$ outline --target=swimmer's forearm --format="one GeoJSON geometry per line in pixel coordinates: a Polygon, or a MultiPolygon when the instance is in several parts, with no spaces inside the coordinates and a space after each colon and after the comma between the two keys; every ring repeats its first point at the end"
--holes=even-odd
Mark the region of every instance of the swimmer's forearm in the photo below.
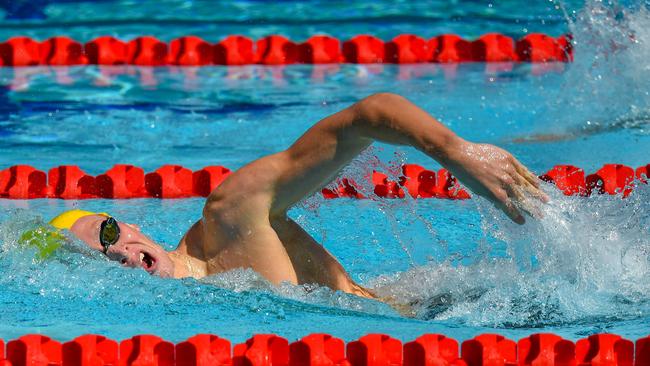
{"type": "MultiPolygon", "coordinates": [[[[214,195],[228,191],[227,187],[242,191],[241,186],[248,181],[255,181],[253,187],[265,194],[271,193],[271,213],[283,213],[289,207],[330,182],[340,171],[346,165],[375,140],[393,144],[412,146],[424,152],[445,166],[449,164],[449,158],[464,141],[430,115],[404,98],[391,93],[383,93],[370,96],[352,106],[325,118],[308,130],[291,146],[283,152],[263,158],[244,167],[230,177],[214,195]]],[[[247,192],[247,196],[252,196],[251,192],[247,192]]]]}
{"type": "Polygon", "coordinates": [[[384,93],[371,96],[358,103],[353,107],[356,111],[357,118],[352,125],[352,129],[360,136],[374,140],[401,145],[410,145],[422,151],[438,161],[444,164],[450,149],[460,144],[463,140],[429,114],[401,96],[388,93],[384,93]]]}
{"type": "Polygon", "coordinates": [[[527,194],[542,202],[548,201],[546,194],[540,190],[537,177],[508,152],[490,144],[474,144],[460,138],[434,118],[404,98],[391,94],[379,94],[368,98],[351,108],[357,109],[357,118],[350,129],[359,136],[391,143],[411,145],[426,153],[440,163],[474,193],[486,197],[498,206],[515,222],[522,224],[526,221],[517,205],[534,217],[539,217],[539,209],[531,205],[524,194],[527,194]]]}

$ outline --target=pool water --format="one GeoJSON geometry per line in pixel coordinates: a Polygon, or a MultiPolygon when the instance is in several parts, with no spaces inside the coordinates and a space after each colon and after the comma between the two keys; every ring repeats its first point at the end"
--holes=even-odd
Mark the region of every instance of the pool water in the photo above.
{"type": "MultiPolygon", "coordinates": [[[[451,31],[470,37],[494,30],[518,37],[533,30],[558,35],[570,30],[576,38],[575,63],[567,65],[349,65],[269,67],[139,68],[0,68],[0,168],[26,163],[44,171],[61,164],[77,164],[89,174],[100,174],[116,163],[130,163],[151,171],[164,164],[179,164],[194,170],[212,164],[237,169],[253,159],[284,149],[315,122],[374,92],[390,91],[404,95],[467,139],[504,146],[539,175],[557,164],[574,164],[592,173],[605,163],[620,163],[635,167],[650,163],[649,14],[642,4],[544,3],[525,9],[513,3],[456,5],[451,13],[443,3],[423,8],[408,3],[371,5],[290,2],[268,8],[265,2],[248,1],[210,13],[201,1],[184,10],[185,2],[167,2],[150,18],[151,9],[128,7],[128,2],[52,3],[28,20],[6,20],[0,24],[1,36],[24,34],[42,38],[63,33],[83,41],[106,33],[126,38],[151,33],[165,40],[192,33],[211,39],[235,32],[255,37],[279,32],[299,40],[322,30],[341,38],[368,32],[387,38],[409,31],[427,37],[451,31]],[[554,135],[552,142],[539,137],[554,135]]],[[[462,340],[484,332],[496,332],[517,339],[536,332],[554,332],[572,340],[604,330],[635,339],[650,333],[650,187],[641,184],[628,199],[608,196],[564,197],[551,186],[544,186],[552,198],[541,220],[530,220],[522,227],[511,223],[484,200],[334,200],[313,196],[291,210],[290,215],[337,257],[354,278],[382,295],[413,304],[414,318],[404,317],[385,304],[313,286],[273,286],[251,271],[239,270],[199,280],[163,280],[134,269],[124,269],[74,242],[45,262],[33,261],[34,253],[15,244],[20,233],[71,207],[110,212],[120,220],[139,224],[145,233],[171,250],[201,213],[203,199],[157,200],[0,200],[0,338],[8,339],[36,331],[65,341],[83,333],[99,333],[119,340],[139,333],[153,333],[177,342],[197,333],[214,333],[239,343],[254,333],[274,332],[293,340],[312,332],[325,332],[349,340],[371,332],[384,332],[407,341],[423,333],[441,333],[462,340]]],[[[438,165],[414,149],[376,144],[347,168],[345,174],[361,179],[374,169],[394,174],[401,163],[415,163],[435,169],[438,165]]]]}
{"type": "Polygon", "coordinates": [[[494,1],[434,1],[422,2],[379,0],[370,2],[313,0],[268,2],[258,0],[218,1],[208,0],[187,1],[181,0],[164,0],[156,2],[137,2],[126,0],[81,1],[77,0],[40,0],[32,2],[20,1],[0,5],[4,20],[0,26],[0,36],[7,37],[19,34],[37,38],[44,38],[62,34],[87,40],[107,34],[127,39],[146,34],[168,41],[174,38],[191,34],[215,41],[228,34],[238,34],[258,38],[273,34],[281,34],[296,40],[305,39],[315,34],[324,33],[335,37],[348,38],[358,34],[366,33],[387,39],[402,33],[414,33],[426,38],[446,33],[459,33],[466,37],[478,37],[488,30],[518,37],[527,32],[543,32],[556,36],[567,31],[567,23],[564,16],[580,9],[584,1],[572,0],[560,3],[541,1],[523,6],[516,0],[494,1]]]}

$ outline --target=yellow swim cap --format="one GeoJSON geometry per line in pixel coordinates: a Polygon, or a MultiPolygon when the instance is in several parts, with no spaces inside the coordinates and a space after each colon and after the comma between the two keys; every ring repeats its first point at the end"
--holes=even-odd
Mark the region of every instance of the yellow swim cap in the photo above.
{"type": "Polygon", "coordinates": [[[93,215],[98,215],[109,216],[105,213],[98,213],[77,209],[73,209],[62,213],[51,220],[50,223],[55,229],[50,228],[46,226],[42,226],[24,232],[19,239],[18,243],[24,246],[30,246],[37,249],[36,259],[46,259],[52,256],[55,250],[62,246],[66,240],[65,236],[59,231],[71,228],[77,220],[83,217],[93,215]]]}
{"type": "Polygon", "coordinates": [[[70,229],[80,218],[92,215],[98,215],[109,216],[105,213],[100,213],[75,209],[69,210],[57,216],[50,221],[50,225],[54,226],[57,229],[53,229],[46,226],[40,226],[35,229],[25,231],[18,240],[18,243],[24,246],[30,246],[36,248],[36,259],[46,259],[52,256],[53,252],[65,243],[66,239],[61,230],[66,229],[70,229]]]}
{"type": "Polygon", "coordinates": [[[77,220],[83,217],[93,215],[98,215],[109,216],[105,213],[99,213],[88,211],[76,209],[72,209],[62,213],[54,218],[50,221],[50,225],[51,225],[59,229],[70,229],[74,224],[77,220]]]}

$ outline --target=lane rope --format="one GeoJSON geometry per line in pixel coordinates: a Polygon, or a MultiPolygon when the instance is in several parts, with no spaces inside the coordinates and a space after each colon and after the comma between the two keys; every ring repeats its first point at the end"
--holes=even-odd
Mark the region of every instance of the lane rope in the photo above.
{"type": "MultiPolygon", "coordinates": [[[[64,165],[55,167],[46,172],[38,170],[28,165],[15,165],[0,171],[0,198],[19,199],[53,198],[60,199],[78,199],[101,198],[107,199],[207,197],[232,171],[223,166],[210,166],[194,171],[179,165],[164,165],[152,172],[145,173],[143,169],[132,165],[118,164],[100,175],[91,176],[75,165],[64,165]]],[[[400,167],[400,173],[391,175],[377,171],[367,174],[365,184],[360,184],[350,177],[341,177],[321,191],[325,199],[342,198],[404,198],[408,196],[415,198],[469,199],[470,195],[446,169],[430,170],[416,164],[405,164],[400,167]]],[[[650,164],[634,168],[621,164],[606,164],[592,174],[586,174],[583,169],[570,165],[557,165],[539,177],[543,180],[552,183],[566,195],[577,195],[587,197],[597,194],[619,195],[624,198],[630,195],[638,184],[647,184],[650,176],[650,164]]]]}
{"type": "Polygon", "coordinates": [[[23,36],[17,36],[0,43],[0,66],[27,66],[48,65],[57,66],[90,65],[189,66],[261,64],[266,65],[311,64],[335,64],[344,63],[363,64],[386,63],[401,64],[424,63],[498,62],[569,62],[573,60],[573,51],[571,34],[554,37],[539,33],[531,33],[517,40],[499,33],[488,33],[474,40],[467,40],[455,34],[444,34],[427,40],[416,35],[402,33],[388,42],[371,35],[358,35],[344,41],[325,35],[315,35],[303,42],[296,42],[280,35],[271,35],[254,41],[250,38],[238,35],[231,35],[214,44],[195,36],[183,36],[166,43],[152,36],[140,36],[127,42],[111,36],[101,36],[84,44],[65,36],[55,36],[42,41],[23,36]]]}
{"type": "Polygon", "coordinates": [[[229,340],[210,334],[199,334],[175,344],[154,335],[138,335],[118,342],[100,335],[83,335],[63,344],[44,335],[30,334],[7,342],[6,349],[0,339],[0,365],[109,365],[130,366],[134,365],[167,366],[229,365],[236,366],[296,366],[300,365],[321,366],[427,366],[442,365],[465,366],[514,365],[581,365],[644,366],[650,364],[650,336],[633,341],[614,334],[595,334],[574,342],[550,333],[539,333],[515,341],[496,334],[482,334],[461,343],[442,334],[426,334],[406,343],[385,334],[369,334],[346,344],[342,339],[326,334],[311,334],[291,343],[285,338],[272,334],[255,334],[245,342],[232,346],[229,340]]]}

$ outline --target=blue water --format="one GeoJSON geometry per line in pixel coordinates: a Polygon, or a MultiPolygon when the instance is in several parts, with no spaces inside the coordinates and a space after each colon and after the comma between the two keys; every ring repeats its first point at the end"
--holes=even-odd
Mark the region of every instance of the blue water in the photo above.
{"type": "MultiPolygon", "coordinates": [[[[127,39],[145,34],[153,35],[167,41],[176,37],[193,34],[214,42],[228,34],[240,34],[256,38],[272,34],[282,34],[296,40],[305,39],[317,33],[323,33],[343,38],[366,32],[384,38],[391,38],[402,33],[414,33],[428,38],[444,33],[458,33],[468,37],[477,37],[489,30],[519,37],[527,32],[545,32],[556,36],[568,30],[560,4],[546,1],[535,2],[524,7],[517,1],[431,1],[421,2],[380,0],[371,2],[318,0],[314,1],[195,1],[167,0],[155,2],[109,1],[40,1],[18,1],[2,5],[5,20],[0,25],[0,38],[18,34],[41,38],[64,34],[83,40],[109,34],[127,39]]],[[[572,0],[562,4],[568,13],[581,9],[583,2],[572,0]]]]}
{"type": "MultiPolygon", "coordinates": [[[[538,174],[557,164],[575,164],[590,172],[611,161],[635,167],[650,163],[649,14],[641,7],[601,6],[597,3],[539,3],[532,8],[505,1],[491,7],[485,2],[425,5],[291,2],[269,5],[264,2],[239,2],[211,11],[208,3],[164,2],[155,11],[110,1],[97,3],[62,2],[49,4],[29,20],[6,20],[0,23],[1,35],[29,34],[41,38],[63,33],[82,40],[109,33],[125,38],[146,33],[165,39],[192,33],[214,40],[233,32],[256,37],[277,32],[299,39],[322,30],[342,38],[366,32],[388,38],[405,31],[427,36],[450,31],[469,37],[495,30],[518,37],[532,30],[558,35],[570,29],[576,36],[576,62],[569,65],[500,65],[497,72],[484,64],[396,66],[332,66],[165,68],[0,68],[0,168],[23,163],[45,170],[60,164],[77,164],[88,173],[99,174],[117,163],[136,164],[149,171],[169,162],[193,169],[219,164],[235,170],[255,158],[286,148],[313,123],[371,93],[385,91],[401,93],[468,139],[496,144],[509,150],[538,174]],[[556,142],[538,138],[549,134],[560,138],[556,142]]],[[[72,206],[110,212],[119,219],[139,224],[152,238],[171,250],[201,211],[203,199],[163,200],[0,200],[0,338],[8,339],[36,331],[64,340],[86,333],[100,333],[119,340],[140,333],[154,333],[175,342],[204,331],[242,342],[253,333],[274,332],[293,340],[312,332],[326,332],[350,340],[370,332],[385,332],[407,341],[423,333],[438,332],[462,340],[483,332],[496,332],[518,339],[531,333],[553,331],[573,340],[603,330],[635,339],[650,333],[650,188],[641,185],[627,200],[606,196],[586,198],[561,196],[551,187],[545,187],[554,200],[544,208],[544,218],[518,228],[483,200],[329,200],[311,196],[290,214],[342,262],[354,278],[385,296],[417,302],[415,318],[405,318],[386,305],[317,287],[271,286],[253,272],[240,270],[200,280],[162,280],[139,270],[124,269],[74,242],[47,262],[34,262],[32,252],[15,244],[21,232],[72,206]],[[437,299],[448,299],[449,306],[426,307],[437,299]]],[[[413,149],[377,144],[351,165],[345,174],[361,178],[373,169],[385,171],[405,162],[435,168],[437,164],[413,149]]]]}

